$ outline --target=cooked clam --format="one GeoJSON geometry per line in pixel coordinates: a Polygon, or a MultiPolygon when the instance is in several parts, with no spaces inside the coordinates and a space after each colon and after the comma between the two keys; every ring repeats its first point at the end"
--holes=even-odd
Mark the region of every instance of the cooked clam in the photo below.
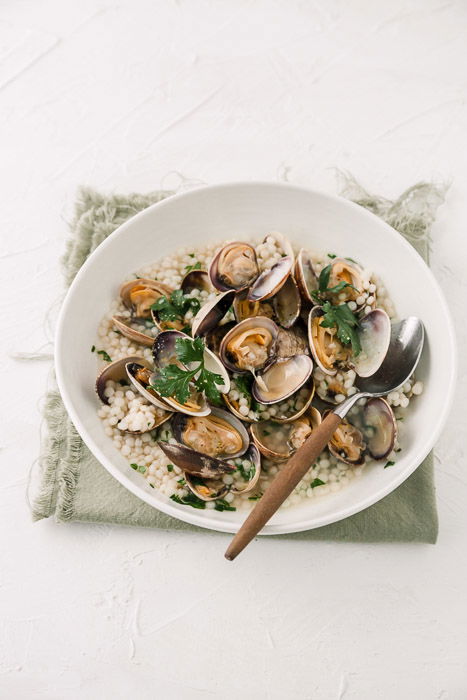
{"type": "Polygon", "coordinates": [[[358,333],[361,346],[361,351],[359,355],[351,357],[351,363],[357,374],[361,377],[367,377],[373,375],[380,367],[386,355],[389,345],[391,334],[391,322],[386,312],[381,309],[375,309],[367,314],[361,319],[358,333]]]}
{"type": "Polygon", "coordinates": [[[120,290],[120,295],[124,305],[131,310],[133,317],[142,318],[149,318],[151,314],[151,306],[156,300],[162,296],[168,296],[173,290],[166,285],[151,279],[140,278],[123,284],[120,290]]]}
{"type": "Polygon", "coordinates": [[[229,412],[215,407],[211,407],[211,413],[207,416],[202,417],[177,414],[172,418],[172,429],[174,437],[178,442],[199,452],[213,457],[228,458],[240,457],[248,449],[249,441],[248,433],[242,423],[229,412]]]}
{"type": "Polygon", "coordinates": [[[197,451],[183,445],[159,441],[158,445],[170,460],[184,471],[189,474],[208,479],[212,478],[215,479],[221,477],[225,474],[230,474],[235,471],[235,467],[227,462],[198,452],[197,451]]]}
{"type": "Polygon", "coordinates": [[[112,317],[112,321],[117,331],[134,342],[147,346],[152,346],[154,339],[154,335],[150,335],[148,332],[149,328],[145,325],[148,323],[144,320],[140,322],[133,319],[118,315],[112,317]],[[135,328],[134,325],[138,325],[141,329],[135,328]]]}
{"type": "Polygon", "coordinates": [[[311,406],[301,417],[291,422],[286,423],[282,423],[272,420],[259,421],[253,424],[250,428],[253,440],[255,444],[264,456],[274,461],[282,461],[288,459],[305,441],[310,436],[312,432],[321,422],[321,416],[318,410],[311,406]]]}
{"type": "Polygon", "coordinates": [[[186,485],[192,493],[205,502],[214,501],[224,497],[228,493],[229,488],[222,479],[217,478],[205,479],[197,476],[191,475],[185,472],[185,479],[186,485]]]}
{"type": "Polygon", "coordinates": [[[334,399],[338,395],[346,395],[347,390],[341,381],[340,381],[334,376],[328,376],[321,382],[317,382],[316,387],[316,394],[321,400],[328,404],[335,404],[338,402],[334,399]],[[322,385],[324,382],[325,390],[322,385]]]}
{"type": "Polygon", "coordinates": [[[139,393],[149,402],[159,408],[172,412],[173,410],[165,400],[155,391],[150,386],[153,376],[153,371],[144,360],[137,358],[133,360],[126,358],[126,366],[125,364],[126,377],[139,393]]]}
{"type": "Polygon", "coordinates": [[[223,363],[229,370],[239,373],[255,372],[264,367],[274,352],[278,329],[275,323],[269,318],[259,316],[254,318],[242,321],[226,334],[221,343],[220,350],[220,356],[223,363]]]}
{"type": "Polygon", "coordinates": [[[286,282],[290,274],[293,263],[293,258],[286,256],[275,263],[272,268],[261,273],[254,283],[249,289],[247,299],[252,302],[265,300],[274,296],[286,282]]]}
{"type": "Polygon", "coordinates": [[[343,288],[338,294],[341,301],[355,301],[363,292],[362,270],[358,264],[343,258],[335,258],[331,264],[331,268],[328,287],[334,287],[343,282],[348,284],[349,286],[343,288]]]}
{"type": "Polygon", "coordinates": [[[193,337],[198,336],[204,336],[210,331],[218,326],[220,322],[228,312],[231,306],[235,296],[235,291],[231,290],[218,295],[212,300],[204,304],[200,309],[193,320],[191,330],[193,337]]]}
{"type": "Polygon", "coordinates": [[[252,389],[252,393],[255,400],[265,404],[274,404],[286,399],[300,389],[310,377],[313,369],[313,363],[311,359],[308,355],[301,354],[286,358],[280,358],[272,362],[266,368],[261,374],[257,374],[252,389]]]}
{"type": "MultiPolygon", "coordinates": [[[[153,349],[153,356],[156,369],[154,379],[157,379],[157,370],[161,370],[171,364],[181,367],[184,367],[177,358],[177,338],[193,340],[190,337],[179,331],[171,330],[161,332],[154,342],[153,349]]],[[[208,415],[211,409],[206,400],[204,394],[199,392],[193,387],[192,391],[188,400],[183,405],[172,396],[164,396],[163,399],[172,409],[190,415],[208,415]]],[[[222,393],[228,392],[230,388],[230,380],[227,372],[222,363],[212,351],[205,347],[203,355],[204,363],[205,368],[213,373],[221,376],[223,380],[223,384],[217,385],[218,390],[222,393]]],[[[190,363],[188,369],[192,369],[197,366],[195,362],[193,368],[190,363]]]]}
{"type": "Polygon", "coordinates": [[[244,289],[252,284],[259,274],[259,270],[254,249],[251,245],[241,242],[232,242],[223,247],[214,257],[209,269],[209,274],[212,284],[221,291],[235,290],[238,291],[244,289]]]}
{"type": "Polygon", "coordinates": [[[128,379],[126,369],[126,364],[134,362],[146,366],[147,366],[146,359],[136,356],[130,356],[109,363],[104,366],[98,375],[96,380],[95,387],[97,395],[104,404],[109,405],[109,401],[105,394],[106,383],[109,381],[120,382],[127,382],[128,379]]]}
{"type": "Polygon", "coordinates": [[[279,324],[284,328],[288,329],[296,322],[300,314],[301,306],[301,299],[298,287],[292,275],[289,276],[284,284],[272,299],[275,317],[279,324]]]}
{"type": "Polygon", "coordinates": [[[306,250],[302,248],[297,257],[294,268],[294,273],[297,285],[301,294],[305,300],[311,303],[314,303],[312,292],[318,289],[318,279],[314,270],[310,254],[306,250]]]}
{"type": "Polygon", "coordinates": [[[238,479],[234,473],[234,482],[230,488],[231,493],[238,494],[251,491],[257,484],[261,473],[261,456],[259,451],[255,444],[251,443],[246,453],[240,459],[234,460],[239,474],[238,479]]]}
{"type": "Polygon", "coordinates": [[[360,465],[364,463],[366,445],[361,431],[345,419],[343,419],[334,433],[328,444],[329,451],[338,459],[343,462],[350,465],[360,465]]]}
{"type": "Polygon", "coordinates": [[[347,362],[349,355],[349,348],[343,346],[337,337],[337,332],[336,328],[327,328],[322,325],[322,319],[324,312],[321,306],[314,306],[309,313],[308,326],[308,338],[311,351],[314,359],[321,370],[326,374],[334,376],[337,372],[336,364],[339,362],[347,362]]]}
{"type": "Polygon", "coordinates": [[[393,449],[397,434],[397,425],[395,417],[391,408],[387,402],[382,398],[371,398],[366,403],[363,409],[363,430],[366,440],[369,454],[376,460],[385,459],[393,449]]]}

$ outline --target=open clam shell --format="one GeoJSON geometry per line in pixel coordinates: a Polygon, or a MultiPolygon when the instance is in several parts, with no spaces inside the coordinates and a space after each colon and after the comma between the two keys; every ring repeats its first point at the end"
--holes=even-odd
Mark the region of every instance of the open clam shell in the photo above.
{"type": "Polygon", "coordinates": [[[215,478],[221,478],[225,474],[230,474],[235,471],[235,467],[224,460],[217,459],[201,453],[183,445],[164,442],[160,441],[158,445],[169,459],[186,473],[206,479],[215,478]]]}
{"type": "Polygon", "coordinates": [[[173,410],[169,405],[157,392],[147,387],[151,383],[152,377],[152,370],[145,361],[138,358],[131,360],[131,358],[126,358],[127,361],[125,367],[126,377],[139,393],[150,403],[157,407],[169,412],[168,418],[173,410]]]}
{"type": "Polygon", "coordinates": [[[275,263],[272,268],[263,272],[249,289],[247,297],[248,301],[260,301],[268,299],[274,296],[281,288],[285,283],[290,274],[293,264],[293,259],[289,256],[285,256],[275,263]]]}
{"type": "MultiPolygon", "coordinates": [[[[112,317],[112,321],[115,328],[123,335],[136,343],[150,347],[154,341],[154,336],[136,329],[130,325],[133,319],[118,315],[112,317]]],[[[145,328],[144,324],[139,324],[141,328],[145,328]]]]}
{"type": "MultiPolygon", "coordinates": [[[[172,330],[161,332],[157,338],[153,345],[153,355],[156,371],[164,368],[171,364],[180,365],[181,364],[178,360],[176,342],[178,338],[185,338],[191,341],[194,339],[179,331],[172,330]]],[[[193,392],[192,397],[188,400],[186,404],[180,404],[174,397],[164,396],[162,400],[174,410],[191,415],[208,415],[211,409],[206,400],[204,394],[193,392]]],[[[230,388],[230,378],[224,366],[217,356],[209,349],[205,346],[204,351],[204,365],[206,369],[222,377],[223,383],[216,386],[221,393],[227,393],[230,388]]],[[[193,369],[190,364],[187,369],[193,369]]]]}
{"type": "Polygon", "coordinates": [[[295,420],[304,414],[310,406],[315,394],[315,384],[311,375],[307,382],[293,395],[287,400],[275,404],[276,414],[273,416],[275,421],[287,423],[295,420]],[[304,400],[300,402],[299,406],[296,405],[296,397],[301,397],[302,393],[304,394],[304,400]],[[288,405],[290,400],[292,402],[292,408],[288,405]]]}
{"type": "Polygon", "coordinates": [[[349,465],[356,466],[364,464],[365,458],[366,445],[362,432],[346,419],[343,419],[329,441],[328,446],[330,453],[339,460],[349,465]]]}
{"type": "Polygon", "coordinates": [[[213,406],[209,415],[204,417],[189,416],[178,413],[174,415],[171,425],[174,438],[180,443],[198,452],[214,457],[227,459],[239,457],[247,451],[250,442],[248,433],[240,420],[227,411],[213,406]]]}
{"type": "Polygon", "coordinates": [[[232,305],[235,295],[235,291],[231,290],[218,295],[216,298],[204,304],[200,309],[193,320],[191,330],[193,337],[206,335],[210,331],[217,327],[229,310],[232,305]]]}
{"type": "Polygon", "coordinates": [[[265,317],[259,316],[250,319],[246,319],[238,324],[225,335],[220,345],[220,358],[227,369],[240,374],[244,374],[262,369],[274,354],[276,340],[278,333],[278,328],[272,320],[265,317]]]}
{"type": "Polygon", "coordinates": [[[212,285],[221,291],[233,290],[238,291],[247,288],[255,281],[259,274],[259,270],[254,247],[244,242],[235,241],[223,246],[214,257],[209,268],[209,274],[212,285]]]}
{"type": "Polygon", "coordinates": [[[144,358],[137,356],[130,356],[108,363],[102,368],[97,377],[95,385],[96,392],[99,398],[104,404],[109,405],[109,401],[105,394],[106,383],[109,381],[121,382],[122,381],[127,382],[128,378],[126,370],[126,366],[128,363],[135,362],[143,366],[148,366],[146,361],[144,358]]]}
{"type": "Polygon", "coordinates": [[[210,280],[208,272],[200,269],[201,270],[192,270],[185,275],[180,285],[180,287],[184,295],[188,295],[194,290],[205,291],[209,293],[213,292],[214,288],[210,280]]]}
{"type": "Polygon", "coordinates": [[[254,443],[251,443],[246,453],[242,457],[242,468],[241,472],[244,483],[242,483],[238,479],[230,488],[231,493],[236,494],[246,493],[254,489],[258,482],[261,472],[261,455],[257,447],[254,443]],[[246,466],[244,462],[249,462],[251,466],[246,466]]]}
{"type": "Polygon", "coordinates": [[[310,436],[312,432],[321,422],[321,416],[318,410],[311,406],[301,417],[291,422],[286,423],[282,423],[272,420],[260,421],[252,425],[250,429],[254,443],[262,454],[269,459],[276,461],[283,461],[289,458],[305,441],[310,436]]]}
{"type": "Polygon", "coordinates": [[[315,303],[312,294],[312,292],[318,289],[318,278],[314,270],[311,257],[308,251],[302,248],[297,257],[294,268],[294,274],[298,288],[303,298],[308,302],[315,303]]]}
{"type": "Polygon", "coordinates": [[[243,290],[236,294],[232,305],[236,321],[240,322],[246,319],[260,316],[264,316],[270,318],[274,318],[274,311],[271,301],[258,302],[260,301],[252,302],[247,299],[248,290],[243,290]]]}
{"type": "Polygon", "coordinates": [[[337,374],[336,362],[343,352],[343,348],[340,342],[335,336],[335,329],[325,328],[321,325],[320,319],[325,314],[321,306],[314,306],[309,313],[308,322],[308,340],[311,352],[314,360],[323,373],[331,376],[337,374]]]}
{"type": "Polygon", "coordinates": [[[173,290],[169,286],[152,279],[142,278],[138,278],[123,284],[120,289],[120,294],[122,301],[126,308],[130,309],[133,317],[140,318],[150,318],[150,306],[160,297],[170,295],[173,290]]]}
{"type": "Polygon", "coordinates": [[[220,347],[222,340],[227,333],[236,325],[236,321],[230,321],[214,328],[205,335],[205,341],[208,348],[217,355],[218,355],[220,351],[220,347]]]}
{"type": "Polygon", "coordinates": [[[286,358],[280,358],[270,363],[262,373],[257,375],[253,384],[252,393],[255,400],[263,404],[274,404],[284,400],[296,392],[307,382],[311,375],[313,368],[313,362],[308,355],[302,354],[286,358]]]}
{"type": "Polygon", "coordinates": [[[366,403],[363,409],[363,430],[365,437],[369,454],[376,460],[381,460],[386,458],[393,449],[397,435],[397,423],[393,411],[387,402],[382,398],[371,398],[366,403]]]}
{"type": "Polygon", "coordinates": [[[272,299],[273,307],[276,319],[280,326],[287,329],[294,325],[300,315],[301,307],[301,299],[299,290],[296,282],[293,276],[289,275],[286,281],[272,299]]]}
{"type": "Polygon", "coordinates": [[[363,287],[362,268],[356,263],[345,258],[335,258],[332,262],[328,286],[333,287],[337,285],[341,282],[346,282],[350,285],[339,292],[339,299],[342,300],[341,294],[345,296],[345,301],[355,301],[363,292],[363,287]]]}
{"type": "Polygon", "coordinates": [[[381,309],[374,309],[362,318],[360,322],[359,333],[359,337],[362,350],[358,356],[352,356],[350,362],[357,374],[361,377],[368,377],[373,375],[379,368],[383,362],[389,346],[391,334],[391,322],[386,312],[381,309]]]}
{"type": "Polygon", "coordinates": [[[219,478],[205,479],[185,473],[185,479],[187,488],[195,495],[202,500],[207,502],[217,500],[222,498],[229,492],[229,487],[219,478]]]}

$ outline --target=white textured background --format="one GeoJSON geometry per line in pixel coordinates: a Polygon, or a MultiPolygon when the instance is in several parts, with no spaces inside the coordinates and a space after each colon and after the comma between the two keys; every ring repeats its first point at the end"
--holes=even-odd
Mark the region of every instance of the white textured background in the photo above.
{"type": "Polygon", "coordinates": [[[465,700],[467,696],[467,497],[465,417],[460,397],[467,389],[465,373],[461,367],[457,405],[436,451],[441,531],[438,545],[343,545],[261,540],[232,565],[222,559],[225,537],[126,530],[107,526],[31,524],[24,496],[28,470],[39,450],[39,403],[50,367],[48,362],[20,363],[10,353],[36,350],[45,342],[44,313],[62,294],[59,262],[76,187],[83,183],[109,190],[143,190],[180,184],[174,170],[209,183],[237,179],[282,179],[335,192],[334,167],[348,168],[369,188],[392,197],[419,179],[434,178],[453,182],[434,229],[433,268],[451,303],[465,355],[467,173],[467,4],[445,0],[287,0],[160,0],[0,1],[1,335],[3,350],[0,497],[0,698],[119,698],[314,700],[465,700]]]}

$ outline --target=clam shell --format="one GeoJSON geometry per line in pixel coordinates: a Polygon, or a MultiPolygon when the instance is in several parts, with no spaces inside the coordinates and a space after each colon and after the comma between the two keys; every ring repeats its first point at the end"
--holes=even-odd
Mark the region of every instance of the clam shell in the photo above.
{"type": "MultiPolygon", "coordinates": [[[[173,289],[164,284],[152,279],[142,278],[138,278],[123,284],[120,289],[120,294],[122,301],[126,308],[130,309],[135,317],[137,317],[133,303],[130,296],[135,287],[145,287],[154,290],[161,296],[166,296],[170,295],[173,289]]],[[[147,313],[142,316],[148,318],[150,314],[147,313]]]]}
{"type": "Polygon", "coordinates": [[[278,329],[275,323],[269,318],[260,316],[249,319],[246,319],[235,326],[225,335],[221,343],[220,350],[220,355],[222,362],[226,368],[239,374],[246,374],[251,370],[238,368],[233,357],[229,350],[229,345],[234,338],[246,331],[258,328],[262,328],[268,330],[272,336],[272,342],[268,350],[268,358],[262,365],[254,368],[255,371],[262,368],[274,353],[275,347],[275,343],[278,333],[278,329]]]}
{"type": "Polygon", "coordinates": [[[316,346],[313,333],[314,321],[315,317],[321,317],[324,313],[321,306],[314,306],[309,313],[308,322],[308,340],[311,352],[314,360],[323,373],[332,376],[337,373],[337,368],[335,367],[330,368],[322,363],[322,354],[316,346]]]}
{"type": "Polygon", "coordinates": [[[221,291],[233,290],[238,291],[244,289],[250,286],[258,276],[259,270],[257,263],[255,249],[250,245],[241,241],[236,241],[223,246],[214,257],[209,268],[209,275],[212,285],[221,291]],[[251,272],[236,282],[229,280],[222,273],[222,268],[226,256],[235,254],[236,248],[239,256],[243,256],[248,259],[248,266],[251,272]]]}
{"type": "Polygon", "coordinates": [[[206,335],[210,331],[217,327],[221,321],[228,312],[232,304],[235,297],[235,291],[231,290],[223,293],[219,295],[214,299],[204,304],[200,309],[193,320],[191,330],[193,337],[206,335]]]}
{"type": "Polygon", "coordinates": [[[261,316],[272,318],[274,317],[274,310],[271,301],[259,302],[250,302],[247,298],[248,290],[243,290],[237,293],[233,302],[233,309],[236,321],[240,322],[246,319],[261,316]]]}
{"type": "Polygon", "coordinates": [[[296,282],[292,275],[289,276],[284,284],[272,299],[275,317],[278,322],[282,327],[287,329],[294,325],[300,315],[301,307],[301,299],[298,287],[296,282]]]}
{"type": "MultiPolygon", "coordinates": [[[[315,394],[315,385],[314,381],[311,376],[304,386],[308,392],[308,396],[303,407],[301,409],[290,415],[275,415],[274,418],[277,422],[283,422],[285,423],[292,422],[302,416],[309,408],[315,394]]],[[[276,409],[281,404],[276,404],[276,409]]]]}
{"type": "Polygon", "coordinates": [[[156,391],[147,389],[135,376],[137,370],[144,367],[149,369],[149,365],[144,361],[127,361],[131,358],[126,358],[127,360],[125,367],[126,376],[137,391],[150,403],[169,412],[173,411],[168,403],[156,391]]]}
{"type": "Polygon", "coordinates": [[[247,297],[248,301],[260,301],[268,299],[274,296],[281,288],[285,283],[291,271],[293,264],[293,258],[286,256],[272,266],[272,268],[263,272],[256,280],[249,290],[247,297]]]}
{"type": "Polygon", "coordinates": [[[389,346],[391,334],[391,322],[386,312],[381,309],[375,309],[362,318],[360,322],[359,337],[362,349],[361,353],[357,356],[352,356],[351,361],[351,365],[360,377],[368,377],[373,375],[379,368],[383,362],[389,346]]]}
{"type": "Polygon", "coordinates": [[[210,293],[214,291],[214,287],[211,283],[208,272],[204,270],[190,270],[184,277],[180,285],[184,295],[187,295],[195,289],[202,291],[206,291],[210,293]]]}
{"type": "Polygon", "coordinates": [[[176,465],[189,474],[208,479],[211,478],[217,478],[225,474],[230,474],[235,471],[235,467],[226,461],[207,456],[183,445],[177,444],[172,444],[160,441],[158,444],[167,457],[176,465]]]}
{"type": "Polygon", "coordinates": [[[266,457],[275,461],[283,461],[287,459],[299,448],[291,444],[295,432],[302,426],[308,425],[313,431],[321,422],[321,415],[317,409],[310,406],[305,414],[292,422],[282,423],[273,420],[261,421],[253,424],[250,428],[251,433],[254,443],[262,454],[266,457]]]}
{"type": "Polygon", "coordinates": [[[154,336],[148,335],[131,327],[127,322],[131,320],[121,316],[113,316],[112,321],[115,327],[120,333],[134,342],[150,347],[154,342],[154,336]]]}
{"type": "MultiPolygon", "coordinates": [[[[339,460],[349,465],[356,466],[364,464],[365,458],[366,444],[364,441],[362,432],[358,428],[353,425],[346,419],[342,419],[339,425],[328,444],[328,448],[331,454],[339,460]],[[345,448],[349,446],[344,440],[343,447],[339,446],[346,437],[351,439],[350,447],[359,447],[358,456],[352,459],[346,456],[345,448]]],[[[323,416],[327,415],[327,411],[323,416]]]]}
{"type": "Polygon", "coordinates": [[[363,431],[365,435],[368,451],[371,456],[376,460],[381,460],[386,458],[392,450],[397,436],[397,423],[393,412],[387,401],[382,398],[371,398],[366,403],[363,409],[363,431]]]}
{"type": "Polygon", "coordinates": [[[261,374],[256,376],[252,389],[252,393],[255,400],[267,405],[277,403],[286,399],[297,391],[307,382],[311,375],[313,368],[313,362],[308,355],[302,354],[286,358],[280,358],[270,363],[261,374]]]}
{"type": "MultiPolygon", "coordinates": [[[[238,433],[242,442],[242,448],[234,453],[221,453],[217,456],[222,459],[232,459],[241,456],[247,451],[250,441],[249,436],[243,424],[234,416],[228,411],[212,406],[210,415],[199,419],[209,422],[213,417],[225,421],[233,429],[238,433]]],[[[184,434],[187,422],[190,419],[185,415],[178,413],[173,416],[171,425],[174,438],[180,443],[190,447],[185,443],[184,434]]]]}
{"type": "Polygon", "coordinates": [[[206,344],[209,349],[217,355],[219,354],[220,348],[221,343],[224,336],[236,325],[235,321],[230,321],[214,328],[206,334],[205,339],[206,344]]]}
{"type": "Polygon", "coordinates": [[[99,373],[96,380],[95,387],[96,392],[99,398],[104,404],[109,405],[109,400],[104,394],[107,381],[111,380],[117,382],[128,380],[126,369],[126,365],[131,362],[136,362],[144,366],[149,366],[144,358],[137,356],[129,356],[109,363],[104,366],[99,373]]]}
{"type": "Polygon", "coordinates": [[[184,476],[188,489],[195,495],[202,500],[207,502],[216,500],[222,498],[228,493],[229,488],[221,479],[203,479],[199,477],[192,476],[186,472],[185,472],[184,476]]]}
{"type": "Polygon", "coordinates": [[[254,474],[250,480],[246,482],[244,487],[240,488],[233,486],[230,489],[231,493],[238,494],[249,492],[257,485],[261,472],[261,455],[257,447],[254,443],[251,443],[247,451],[243,456],[243,459],[247,459],[255,466],[255,470],[254,474]]]}
{"type": "Polygon", "coordinates": [[[313,304],[315,303],[312,294],[312,292],[318,289],[318,278],[314,270],[310,254],[306,250],[302,248],[297,257],[294,268],[294,274],[298,288],[303,298],[307,301],[313,304]]]}

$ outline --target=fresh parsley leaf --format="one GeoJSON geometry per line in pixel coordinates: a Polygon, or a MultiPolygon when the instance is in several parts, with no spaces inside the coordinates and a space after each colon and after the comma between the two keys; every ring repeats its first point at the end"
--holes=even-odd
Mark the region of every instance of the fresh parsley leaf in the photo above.
{"type": "Polygon", "coordinates": [[[385,465],[384,464],[384,469],[385,469],[394,465],[395,465],[395,462],[393,461],[387,461],[385,465]]]}
{"type": "Polygon", "coordinates": [[[195,385],[199,392],[204,392],[208,400],[214,402],[218,402],[220,398],[220,393],[216,386],[224,383],[222,376],[205,369],[204,370],[204,365],[195,381],[195,385]]]}
{"type": "MultiPolygon", "coordinates": [[[[329,264],[322,269],[318,281],[318,290],[315,290],[311,293],[316,302],[321,300],[329,294],[337,294],[344,289],[349,287],[357,291],[358,291],[355,286],[345,281],[341,281],[336,285],[332,287],[328,287],[332,268],[332,264],[329,264]]],[[[329,257],[335,257],[335,255],[328,254],[329,257]]]]}
{"type": "Polygon", "coordinates": [[[234,379],[235,383],[235,388],[244,396],[251,400],[251,393],[252,377],[249,375],[235,375],[234,379]]]}
{"type": "Polygon", "coordinates": [[[97,354],[102,356],[103,360],[107,362],[111,362],[112,360],[111,358],[105,350],[99,350],[98,349],[97,354]]]}
{"type": "Polygon", "coordinates": [[[201,500],[194,494],[190,492],[186,496],[181,497],[176,494],[172,494],[170,497],[173,501],[182,505],[186,505],[198,509],[205,509],[206,505],[205,501],[201,500]]]}
{"type": "Polygon", "coordinates": [[[181,478],[177,480],[177,483],[183,486],[186,485],[186,480],[183,478],[181,478]]]}
{"type": "Polygon", "coordinates": [[[177,359],[184,364],[188,364],[192,362],[203,362],[204,352],[205,347],[203,339],[197,336],[194,340],[190,338],[177,338],[175,343],[176,349],[177,359]]]}
{"type": "Polygon", "coordinates": [[[327,256],[328,257],[331,259],[333,259],[337,257],[336,254],[330,253],[328,253],[327,256]]]}
{"type": "Polygon", "coordinates": [[[236,508],[223,499],[217,499],[215,502],[215,510],[222,512],[223,511],[236,511],[236,508]]]}
{"type": "Polygon", "coordinates": [[[189,265],[185,266],[186,275],[187,274],[193,270],[197,270],[201,269],[201,264],[198,260],[194,265],[189,265]]]}
{"type": "Polygon", "coordinates": [[[331,272],[332,267],[331,263],[322,269],[319,277],[318,284],[318,288],[320,292],[324,292],[327,290],[331,272]]]}
{"type": "Polygon", "coordinates": [[[319,486],[324,485],[325,485],[326,482],[324,482],[320,479],[319,478],[315,478],[311,483],[310,486],[312,489],[319,486]]]}
{"type": "Polygon", "coordinates": [[[184,295],[182,289],[171,292],[170,297],[162,296],[153,303],[151,307],[158,315],[160,321],[169,321],[182,320],[189,309],[195,314],[200,310],[200,300],[184,295]]]}
{"type": "Polygon", "coordinates": [[[154,382],[150,387],[156,390],[162,397],[174,397],[182,404],[186,403],[190,394],[190,384],[199,368],[190,371],[173,364],[162,369],[157,373],[157,377],[154,382]]]}
{"type": "Polygon", "coordinates": [[[322,307],[324,312],[323,320],[321,321],[321,325],[326,328],[337,328],[337,336],[341,343],[345,345],[351,345],[353,354],[358,357],[362,349],[358,333],[359,323],[357,318],[352,312],[346,303],[341,304],[337,306],[332,306],[329,302],[325,302],[322,307]]]}

